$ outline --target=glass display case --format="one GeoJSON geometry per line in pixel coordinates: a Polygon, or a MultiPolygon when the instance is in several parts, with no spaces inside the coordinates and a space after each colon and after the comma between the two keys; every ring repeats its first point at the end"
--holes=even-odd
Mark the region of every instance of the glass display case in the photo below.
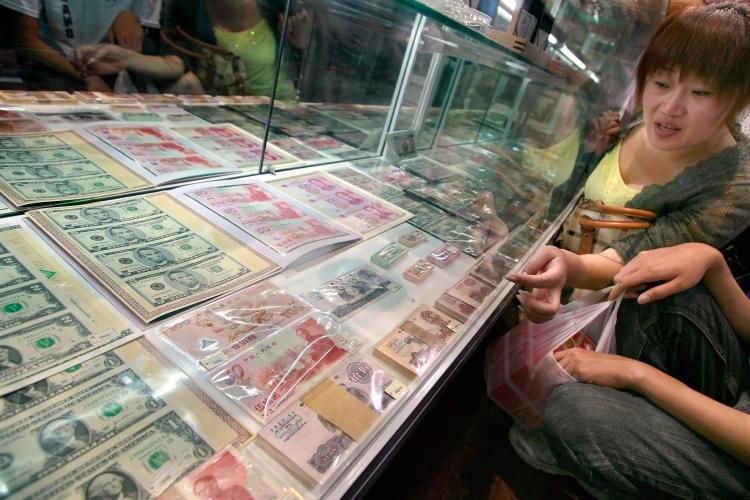
{"type": "MultiPolygon", "coordinates": [[[[54,41],[55,13],[5,7],[16,45],[4,55],[17,62],[0,93],[0,496],[85,498],[106,494],[137,498],[200,498],[250,494],[262,498],[337,498],[361,495],[512,298],[513,286],[502,277],[521,266],[535,248],[551,240],[577,196],[593,159],[593,119],[607,110],[625,116],[634,113],[630,79],[648,35],[664,13],[666,1],[501,0],[494,21],[479,17],[458,0],[305,0],[233,2],[163,0],[160,30],[151,13],[135,12],[144,30],[143,55],[120,46],[54,41]]],[[[90,22],[84,13],[76,13],[75,22],[90,22]]],[[[123,19],[110,15],[113,28],[123,19]]]]}

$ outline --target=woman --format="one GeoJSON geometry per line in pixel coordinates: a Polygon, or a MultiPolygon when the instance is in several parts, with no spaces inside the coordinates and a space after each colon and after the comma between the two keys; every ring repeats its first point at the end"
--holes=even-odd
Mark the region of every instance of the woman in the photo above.
{"type": "MultiPolygon", "coordinates": [[[[734,280],[720,252],[704,244],[690,243],[641,253],[617,273],[612,297],[649,283],[662,283],[637,295],[637,301],[624,301],[625,305],[642,309],[635,324],[623,324],[618,316],[617,338],[618,350],[645,336],[647,343],[640,347],[641,359],[572,349],[554,354],[561,366],[581,383],[563,384],[552,393],[545,408],[544,434],[554,459],[535,464],[549,471],[572,474],[599,496],[631,498],[640,496],[734,498],[750,496],[750,384],[748,380],[747,354],[741,346],[750,344],[750,302],[734,280]]],[[[544,286],[586,273],[578,256],[566,258],[558,248],[546,247],[532,259],[524,274],[512,276],[510,280],[530,286],[544,286]],[[545,274],[534,275],[538,262],[547,262],[545,274]]],[[[538,314],[536,300],[524,301],[524,309],[532,318],[538,314]]],[[[543,453],[536,452],[531,460],[539,460],[543,453]]]]}
{"type": "Polygon", "coordinates": [[[731,125],[750,102],[750,7],[740,3],[723,2],[687,10],[669,17],[660,23],[642,55],[637,72],[637,86],[643,112],[643,122],[633,128],[602,160],[586,183],[585,196],[609,204],[651,210],[659,216],[649,229],[621,238],[605,251],[584,257],[591,269],[586,287],[599,288],[608,284],[621,264],[628,261],[641,251],[695,241],[721,248],[742,232],[750,222],[750,141],[732,130],[731,125]]]}

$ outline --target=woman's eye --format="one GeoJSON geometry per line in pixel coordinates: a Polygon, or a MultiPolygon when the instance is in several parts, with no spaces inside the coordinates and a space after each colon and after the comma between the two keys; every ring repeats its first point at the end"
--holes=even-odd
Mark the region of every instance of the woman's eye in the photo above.
{"type": "Polygon", "coordinates": [[[663,81],[654,81],[654,83],[658,88],[662,88],[664,89],[669,88],[669,84],[663,81]]]}
{"type": "Polygon", "coordinates": [[[710,96],[711,94],[711,92],[707,90],[699,89],[697,89],[692,91],[692,94],[698,96],[710,96]]]}

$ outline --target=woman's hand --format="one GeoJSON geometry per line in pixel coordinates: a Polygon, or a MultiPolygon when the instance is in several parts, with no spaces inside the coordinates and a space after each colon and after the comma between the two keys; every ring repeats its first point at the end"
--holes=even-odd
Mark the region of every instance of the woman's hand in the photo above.
{"type": "MultiPolygon", "coordinates": [[[[286,34],[286,38],[292,46],[298,49],[301,49],[306,47],[311,29],[311,24],[310,19],[305,9],[301,9],[295,13],[288,16],[288,21],[286,34]]],[[[283,14],[279,14],[278,29],[281,32],[283,20],[283,14]]]]}
{"type": "Polygon", "coordinates": [[[616,297],[623,293],[649,283],[664,282],[647,290],[639,295],[637,299],[639,304],[644,304],[658,300],[693,287],[700,282],[708,271],[722,262],[723,258],[720,252],[712,247],[701,243],[686,243],[680,245],[641,252],[618,272],[614,277],[615,285],[610,294],[610,298],[616,297]]]}
{"type": "Polygon", "coordinates": [[[73,64],[81,73],[83,76],[113,74],[117,73],[128,68],[129,63],[131,56],[134,52],[116,45],[110,44],[99,44],[95,45],[86,45],[78,47],[75,51],[75,57],[73,64]]]}
{"type": "Polygon", "coordinates": [[[519,295],[519,300],[522,304],[524,312],[527,318],[534,322],[539,323],[547,321],[553,318],[559,309],[561,293],[567,279],[567,268],[566,261],[561,250],[552,246],[546,246],[539,250],[530,260],[524,269],[524,273],[507,275],[505,279],[520,285],[533,288],[531,293],[521,291],[519,295]]]}
{"type": "Polygon", "coordinates": [[[601,156],[608,147],[615,142],[622,130],[619,113],[615,111],[606,111],[593,120],[593,129],[591,135],[589,146],[596,156],[601,156]]]}
{"type": "Polygon", "coordinates": [[[554,357],[565,371],[578,381],[618,389],[634,389],[643,373],[644,367],[642,362],[618,355],[596,352],[578,348],[573,348],[554,353],[554,357]]]}

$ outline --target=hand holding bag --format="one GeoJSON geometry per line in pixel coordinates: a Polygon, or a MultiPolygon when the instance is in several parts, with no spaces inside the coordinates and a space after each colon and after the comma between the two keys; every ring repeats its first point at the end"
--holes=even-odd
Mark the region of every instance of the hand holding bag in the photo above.
{"type": "Polygon", "coordinates": [[[488,396],[512,417],[527,429],[541,427],[545,402],[552,389],[559,384],[576,381],[556,361],[553,354],[559,348],[575,347],[577,343],[586,338],[596,343],[595,352],[615,352],[616,348],[614,335],[617,313],[621,300],[607,301],[606,297],[611,288],[588,293],[579,300],[563,306],[553,320],[539,324],[526,320],[521,323],[491,344],[486,351],[484,365],[488,396]]]}
{"type": "Polygon", "coordinates": [[[250,90],[246,74],[246,68],[241,58],[225,48],[207,43],[192,37],[179,26],[162,30],[161,35],[164,42],[181,54],[190,58],[192,69],[203,85],[207,93],[214,95],[247,95],[250,90]]]}

